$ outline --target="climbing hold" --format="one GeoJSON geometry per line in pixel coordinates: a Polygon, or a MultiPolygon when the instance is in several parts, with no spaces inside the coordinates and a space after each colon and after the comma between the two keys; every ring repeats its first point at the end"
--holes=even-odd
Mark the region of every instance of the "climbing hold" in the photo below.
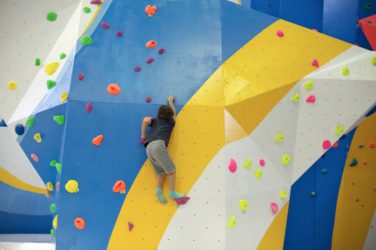
{"type": "Polygon", "coordinates": [[[149,64],[150,64],[155,60],[152,58],[148,58],[146,62],[149,64]]]}
{"type": "Polygon", "coordinates": [[[152,100],[153,99],[149,96],[148,95],[145,99],[146,104],[147,103],[150,103],[152,100]]]}
{"type": "Polygon", "coordinates": [[[68,181],[65,186],[66,191],[70,193],[75,193],[79,192],[78,184],[79,183],[75,180],[72,179],[68,181]]]}
{"type": "Polygon", "coordinates": [[[231,159],[229,164],[228,167],[228,168],[231,173],[235,173],[237,169],[237,164],[235,160],[233,159],[231,159]]]}
{"type": "Polygon", "coordinates": [[[110,28],[109,24],[105,22],[102,22],[101,25],[103,28],[108,29],[110,28]]]}
{"type": "Polygon", "coordinates": [[[282,165],[287,166],[291,161],[291,156],[289,154],[285,154],[281,157],[281,161],[282,165]]]}
{"type": "Polygon", "coordinates": [[[158,50],[158,54],[162,55],[163,53],[164,55],[165,49],[161,48],[158,50]]]}
{"type": "Polygon", "coordinates": [[[61,94],[60,99],[61,103],[64,103],[68,98],[68,93],[65,91],[64,90],[61,94]]]}
{"type": "Polygon", "coordinates": [[[375,66],[376,66],[376,56],[374,56],[371,60],[372,65],[375,66]]]}
{"type": "Polygon", "coordinates": [[[97,5],[102,4],[102,0],[91,0],[90,3],[91,4],[99,4],[97,5]]]}
{"type": "Polygon", "coordinates": [[[367,2],[363,4],[363,10],[368,11],[372,10],[372,4],[369,2],[367,2]]]}
{"type": "Polygon", "coordinates": [[[316,197],[316,192],[312,191],[310,194],[311,197],[314,198],[316,197]]]}
{"type": "Polygon", "coordinates": [[[337,134],[335,135],[341,136],[344,132],[344,128],[345,130],[344,125],[340,124],[336,127],[335,133],[337,134]]]}
{"type": "Polygon", "coordinates": [[[157,41],[153,40],[151,40],[147,42],[146,45],[147,48],[153,48],[157,46],[157,41]]]}
{"type": "Polygon", "coordinates": [[[276,35],[279,37],[284,37],[284,32],[281,30],[277,30],[276,35]]]}
{"type": "Polygon", "coordinates": [[[36,133],[36,135],[35,133],[33,137],[34,139],[37,143],[41,143],[42,141],[42,137],[40,133],[36,133]]]}
{"type": "Polygon", "coordinates": [[[46,19],[51,22],[55,21],[56,20],[58,15],[54,12],[48,12],[46,16],[46,19]]]}
{"type": "Polygon", "coordinates": [[[366,147],[362,144],[358,145],[358,148],[362,148],[366,147]]]}
{"type": "Polygon", "coordinates": [[[275,215],[278,213],[279,207],[278,209],[278,204],[275,203],[275,202],[271,202],[273,203],[270,203],[270,207],[274,216],[275,215]]]}
{"type": "Polygon", "coordinates": [[[314,88],[314,82],[311,80],[308,81],[304,83],[304,88],[307,90],[313,90],[314,88]]]}
{"type": "Polygon", "coordinates": [[[368,147],[373,149],[374,147],[375,149],[375,143],[373,142],[369,142],[368,145],[368,147]]]}
{"type": "Polygon", "coordinates": [[[128,227],[129,231],[132,231],[134,227],[134,224],[128,221],[128,227]]]}
{"type": "Polygon", "coordinates": [[[332,148],[337,148],[338,146],[338,141],[336,141],[332,146],[332,148]]]}
{"type": "Polygon", "coordinates": [[[307,97],[306,100],[307,103],[315,103],[316,97],[313,95],[311,95],[307,97]]]}
{"type": "Polygon", "coordinates": [[[53,80],[47,80],[47,88],[50,89],[52,89],[55,85],[56,87],[57,82],[53,80]]]}
{"type": "Polygon", "coordinates": [[[7,125],[4,120],[5,119],[1,119],[0,122],[0,127],[7,127],[7,125]]]}
{"type": "Polygon", "coordinates": [[[100,146],[102,143],[104,137],[103,135],[100,135],[96,136],[96,137],[92,139],[92,144],[98,146],[100,146]]]}
{"type": "Polygon", "coordinates": [[[316,29],[310,29],[314,32],[318,32],[318,30],[316,29]]]}
{"type": "Polygon", "coordinates": [[[134,69],[135,72],[139,72],[143,69],[139,66],[136,66],[134,69]]]}
{"type": "Polygon", "coordinates": [[[55,189],[54,188],[52,182],[47,182],[46,185],[47,190],[51,192],[55,189]]]}
{"type": "Polygon", "coordinates": [[[251,169],[252,163],[251,159],[249,159],[245,160],[245,162],[243,163],[243,167],[247,169],[251,169]]]}
{"type": "Polygon", "coordinates": [[[60,181],[59,181],[58,182],[57,181],[55,185],[56,191],[60,191],[60,181]]]}
{"type": "Polygon", "coordinates": [[[176,198],[174,199],[178,206],[179,205],[183,205],[187,203],[187,202],[190,198],[191,197],[184,196],[182,197],[176,198]]]}
{"type": "Polygon", "coordinates": [[[92,39],[91,36],[87,35],[86,35],[84,36],[80,39],[80,40],[83,45],[89,45],[92,43],[92,39]]]}
{"type": "Polygon", "coordinates": [[[83,12],[87,14],[91,12],[91,8],[89,7],[84,7],[83,10],[83,12]]]}
{"type": "Polygon", "coordinates": [[[114,184],[113,188],[113,192],[124,193],[125,193],[126,188],[126,184],[123,182],[125,181],[119,180],[114,184]]]}
{"type": "Polygon", "coordinates": [[[298,93],[294,93],[294,95],[290,98],[291,102],[296,103],[298,103],[300,99],[300,94],[298,93]]]}
{"type": "Polygon", "coordinates": [[[279,132],[276,136],[275,134],[274,140],[277,142],[282,142],[284,139],[284,134],[282,131],[280,134],[279,132]]]}
{"type": "Polygon", "coordinates": [[[54,229],[51,229],[50,231],[50,235],[53,237],[57,236],[56,235],[56,233],[54,229]]]}
{"type": "Polygon", "coordinates": [[[239,205],[241,212],[245,213],[247,210],[249,206],[248,201],[244,199],[240,199],[239,201],[239,205]]]}
{"type": "Polygon", "coordinates": [[[145,9],[146,14],[149,16],[154,16],[157,10],[157,9],[156,5],[150,6],[152,5],[147,5],[145,9]]]}
{"type": "Polygon", "coordinates": [[[84,219],[79,217],[74,220],[74,224],[77,229],[82,230],[84,229],[86,224],[84,219]]]}
{"type": "Polygon", "coordinates": [[[26,124],[28,127],[32,127],[34,125],[35,117],[33,116],[31,116],[27,119],[26,124]]]}
{"type": "Polygon", "coordinates": [[[41,59],[40,58],[36,58],[35,60],[35,64],[36,66],[40,66],[41,64],[41,59]]]}
{"type": "Polygon", "coordinates": [[[124,34],[120,31],[117,31],[116,34],[116,36],[120,37],[124,34]]]}
{"type": "Polygon", "coordinates": [[[342,75],[347,76],[350,74],[350,69],[346,66],[347,67],[342,68],[342,75]]]}
{"type": "Polygon", "coordinates": [[[9,81],[7,84],[8,89],[13,90],[17,88],[17,83],[14,81],[9,81]]]}
{"type": "Polygon", "coordinates": [[[58,162],[56,162],[55,167],[58,173],[61,174],[62,166],[62,164],[58,162]]]}
{"type": "Polygon", "coordinates": [[[61,125],[65,123],[65,116],[63,115],[55,115],[54,117],[53,115],[53,120],[59,125],[61,125]]]}
{"type": "Polygon", "coordinates": [[[36,154],[32,153],[31,152],[31,157],[34,161],[34,162],[38,163],[40,159],[39,158],[36,154]]]}
{"type": "Polygon", "coordinates": [[[279,192],[279,195],[281,199],[285,199],[288,195],[287,191],[283,189],[282,188],[279,192]]]}
{"type": "Polygon", "coordinates": [[[25,130],[24,126],[21,124],[17,124],[15,127],[15,133],[18,135],[23,135],[25,130]]]}
{"type": "Polygon", "coordinates": [[[51,63],[46,65],[45,68],[45,72],[49,75],[53,75],[56,71],[59,66],[59,62],[53,62],[51,63]]]}
{"type": "Polygon", "coordinates": [[[56,160],[52,160],[51,162],[50,160],[49,166],[54,167],[56,167],[56,163],[57,161],[56,160]]]}
{"type": "Polygon", "coordinates": [[[367,161],[363,161],[362,164],[363,165],[365,166],[369,163],[367,161]]]}
{"type": "Polygon", "coordinates": [[[328,173],[328,169],[324,168],[320,171],[324,174],[327,174],[328,173]]]}
{"type": "Polygon", "coordinates": [[[319,63],[317,59],[313,59],[311,63],[311,65],[318,68],[319,67],[320,67],[319,63]]]}
{"type": "Polygon", "coordinates": [[[107,92],[110,94],[115,95],[119,94],[121,91],[120,87],[115,83],[111,83],[113,84],[109,84],[107,88],[107,92]]]}
{"type": "Polygon", "coordinates": [[[88,102],[86,105],[86,112],[89,113],[92,111],[93,107],[93,105],[92,104],[88,102]]]}
{"type": "Polygon", "coordinates": [[[65,53],[61,53],[60,56],[61,61],[62,60],[66,58],[67,55],[65,53]]]}
{"type": "Polygon", "coordinates": [[[50,206],[50,210],[51,214],[55,213],[56,209],[56,207],[55,203],[51,203],[50,206]]]}
{"type": "Polygon", "coordinates": [[[80,80],[80,81],[84,79],[85,78],[85,74],[81,73],[80,72],[78,76],[78,80],[80,80]]]}
{"type": "Polygon", "coordinates": [[[330,148],[331,146],[331,142],[328,140],[324,140],[322,144],[323,149],[326,150],[330,148]]]}
{"type": "Polygon", "coordinates": [[[265,165],[265,160],[261,159],[260,159],[259,163],[261,167],[264,167],[265,165]]]}
{"type": "Polygon", "coordinates": [[[227,223],[227,227],[231,229],[235,227],[236,223],[236,217],[235,216],[231,216],[229,222],[227,223]]]}
{"type": "Polygon", "coordinates": [[[258,169],[254,170],[254,175],[257,179],[261,179],[263,174],[263,171],[261,169],[258,169]]]}
{"type": "Polygon", "coordinates": [[[355,158],[354,157],[350,163],[350,167],[354,167],[358,165],[358,160],[355,158]]]}
{"type": "Polygon", "coordinates": [[[55,215],[54,220],[53,218],[53,223],[52,223],[54,230],[56,230],[58,226],[58,215],[55,215]]]}

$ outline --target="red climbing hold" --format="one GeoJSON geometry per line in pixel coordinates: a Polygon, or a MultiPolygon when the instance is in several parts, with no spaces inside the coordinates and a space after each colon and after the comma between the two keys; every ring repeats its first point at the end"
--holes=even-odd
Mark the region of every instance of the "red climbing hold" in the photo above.
{"type": "Polygon", "coordinates": [[[367,161],[363,161],[362,163],[365,167],[368,163],[367,161]]]}
{"type": "Polygon", "coordinates": [[[307,103],[315,103],[316,98],[315,97],[314,95],[311,95],[307,97],[306,100],[307,103]]]}
{"type": "Polygon", "coordinates": [[[79,73],[78,77],[78,81],[79,79],[80,81],[84,79],[85,77],[86,76],[82,73],[79,73]]]}
{"type": "Polygon", "coordinates": [[[109,84],[107,88],[108,93],[114,95],[116,95],[120,93],[121,91],[120,87],[115,83],[111,83],[113,84],[109,84]]]}
{"type": "Polygon", "coordinates": [[[376,15],[372,15],[372,16],[367,17],[357,21],[360,27],[365,35],[370,45],[373,50],[376,50],[376,15]]]}
{"type": "Polygon", "coordinates": [[[333,148],[337,148],[338,146],[338,141],[336,142],[332,145],[333,148]]]}
{"type": "Polygon", "coordinates": [[[36,154],[32,153],[31,152],[31,157],[37,164],[39,162],[39,158],[36,154]]]}
{"type": "Polygon", "coordinates": [[[92,143],[93,145],[100,146],[102,143],[104,137],[102,136],[104,135],[100,135],[96,136],[94,139],[93,137],[92,143]]]}
{"type": "Polygon", "coordinates": [[[155,15],[155,14],[157,10],[157,9],[156,5],[150,6],[152,5],[147,5],[145,9],[145,11],[148,16],[152,16],[155,15]]]}
{"type": "Polygon", "coordinates": [[[128,222],[128,227],[129,231],[132,231],[134,227],[134,224],[130,222],[128,222]]]}
{"type": "Polygon", "coordinates": [[[86,112],[89,113],[92,111],[93,107],[91,103],[89,101],[86,105],[86,112]]]}
{"type": "Polygon", "coordinates": [[[319,63],[317,59],[313,59],[311,63],[311,65],[318,68],[319,67],[320,67],[319,63]]]}
{"type": "Polygon", "coordinates": [[[117,31],[116,34],[116,36],[120,37],[121,36],[124,34],[120,31],[117,31]]]}
{"type": "Polygon", "coordinates": [[[277,36],[280,37],[284,37],[284,32],[282,30],[278,30],[276,33],[277,36]]]}
{"type": "Polygon", "coordinates": [[[373,142],[369,142],[368,145],[369,148],[375,148],[375,143],[373,142]]]}
{"type": "Polygon", "coordinates": [[[150,64],[155,60],[152,58],[148,58],[146,62],[149,64],[150,64]]]}
{"type": "Polygon", "coordinates": [[[125,193],[126,187],[126,183],[125,185],[124,181],[120,180],[116,182],[113,187],[113,192],[121,193],[125,193]]]}
{"type": "Polygon", "coordinates": [[[324,142],[323,140],[322,146],[324,150],[326,150],[330,148],[331,146],[331,142],[329,140],[325,140],[324,142]]]}
{"type": "Polygon", "coordinates": [[[165,50],[166,49],[161,48],[158,50],[158,54],[161,54],[159,55],[164,54],[165,50]]]}
{"type": "Polygon", "coordinates": [[[183,197],[177,198],[174,199],[178,206],[179,205],[185,205],[190,198],[191,197],[184,196],[183,197]]]}
{"type": "Polygon", "coordinates": [[[157,41],[153,40],[151,40],[147,42],[146,45],[147,48],[153,48],[157,46],[157,41]]]}
{"type": "Polygon", "coordinates": [[[152,99],[150,96],[147,96],[145,99],[146,104],[147,103],[150,103],[152,99]]]}
{"type": "Polygon", "coordinates": [[[143,69],[139,66],[136,66],[134,70],[135,72],[139,72],[143,69]]]}
{"type": "Polygon", "coordinates": [[[108,29],[110,28],[109,24],[105,22],[102,22],[101,25],[103,28],[108,29]]]}
{"type": "Polygon", "coordinates": [[[79,217],[80,218],[76,218],[74,221],[74,224],[76,228],[80,230],[84,229],[86,224],[84,219],[79,217]]]}

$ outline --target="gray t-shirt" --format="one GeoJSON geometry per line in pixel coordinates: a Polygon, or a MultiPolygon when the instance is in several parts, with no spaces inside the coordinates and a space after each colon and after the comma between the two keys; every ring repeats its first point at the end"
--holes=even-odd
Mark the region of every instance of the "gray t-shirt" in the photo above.
{"type": "Polygon", "coordinates": [[[150,125],[151,129],[149,134],[146,139],[145,146],[146,147],[150,142],[158,140],[163,140],[165,143],[167,148],[172,130],[175,125],[175,121],[174,119],[168,120],[163,119],[153,118],[150,125]]]}

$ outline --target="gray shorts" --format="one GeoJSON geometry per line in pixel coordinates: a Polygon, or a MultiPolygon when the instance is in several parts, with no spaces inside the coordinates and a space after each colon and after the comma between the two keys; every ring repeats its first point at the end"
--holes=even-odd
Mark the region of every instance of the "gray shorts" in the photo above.
{"type": "Polygon", "coordinates": [[[165,174],[169,174],[175,172],[176,170],[175,166],[168,153],[167,148],[164,141],[162,140],[151,141],[147,146],[146,151],[149,160],[153,166],[155,171],[157,175],[165,174]]]}

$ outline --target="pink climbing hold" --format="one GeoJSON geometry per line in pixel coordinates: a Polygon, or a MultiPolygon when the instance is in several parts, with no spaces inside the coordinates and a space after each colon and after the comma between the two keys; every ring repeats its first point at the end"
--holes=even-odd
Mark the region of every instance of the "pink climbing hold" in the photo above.
{"type": "Polygon", "coordinates": [[[273,215],[277,214],[278,210],[279,210],[278,206],[279,205],[273,202],[271,204],[270,202],[270,207],[272,211],[273,215]]]}
{"type": "Polygon", "coordinates": [[[278,30],[276,33],[277,36],[280,37],[284,37],[284,32],[282,30],[278,30]]]}
{"type": "Polygon", "coordinates": [[[86,76],[82,73],[79,73],[78,77],[78,81],[79,79],[80,81],[84,79],[85,77],[86,76]]]}
{"type": "Polygon", "coordinates": [[[39,162],[39,158],[36,154],[32,153],[31,152],[31,157],[37,164],[39,162]]]}
{"type": "Polygon", "coordinates": [[[143,69],[139,66],[136,66],[134,70],[135,72],[139,72],[143,69]]]}
{"type": "Polygon", "coordinates": [[[129,231],[132,231],[134,227],[134,224],[130,222],[128,222],[128,227],[129,231]]]}
{"type": "Polygon", "coordinates": [[[145,99],[146,104],[147,103],[150,103],[152,99],[150,96],[147,96],[145,99]]]}
{"type": "Polygon", "coordinates": [[[86,105],[86,112],[89,113],[92,111],[93,107],[91,103],[89,101],[86,105]]]}
{"type": "Polygon", "coordinates": [[[91,4],[102,4],[102,0],[91,0],[90,3],[91,4]]]}
{"type": "Polygon", "coordinates": [[[116,36],[120,37],[121,36],[124,34],[120,31],[117,31],[116,34],[116,36]]]}
{"type": "Polygon", "coordinates": [[[158,54],[161,54],[159,55],[164,54],[165,50],[166,49],[161,48],[158,50],[158,54]]]}
{"type": "Polygon", "coordinates": [[[179,205],[185,205],[190,198],[191,197],[184,196],[183,197],[177,198],[174,199],[178,206],[179,205]]]}
{"type": "Polygon", "coordinates": [[[331,142],[328,140],[324,140],[322,144],[323,149],[326,150],[330,148],[331,146],[331,142]]]}
{"type": "Polygon", "coordinates": [[[307,103],[315,103],[316,98],[315,97],[314,95],[311,95],[307,97],[306,100],[307,103]]]}
{"type": "Polygon", "coordinates": [[[109,24],[105,22],[102,22],[101,25],[103,28],[108,29],[110,28],[109,24]]]}
{"type": "Polygon", "coordinates": [[[265,160],[261,159],[259,162],[260,166],[263,167],[265,166],[265,160]]]}
{"type": "Polygon", "coordinates": [[[229,171],[232,173],[234,173],[237,169],[237,164],[235,160],[233,159],[232,158],[228,167],[229,171]]]}
{"type": "Polygon", "coordinates": [[[146,62],[149,64],[150,64],[155,60],[152,58],[148,58],[146,62]]]}
{"type": "Polygon", "coordinates": [[[319,63],[317,59],[313,59],[311,65],[318,68],[319,67],[320,67],[319,63]]]}

